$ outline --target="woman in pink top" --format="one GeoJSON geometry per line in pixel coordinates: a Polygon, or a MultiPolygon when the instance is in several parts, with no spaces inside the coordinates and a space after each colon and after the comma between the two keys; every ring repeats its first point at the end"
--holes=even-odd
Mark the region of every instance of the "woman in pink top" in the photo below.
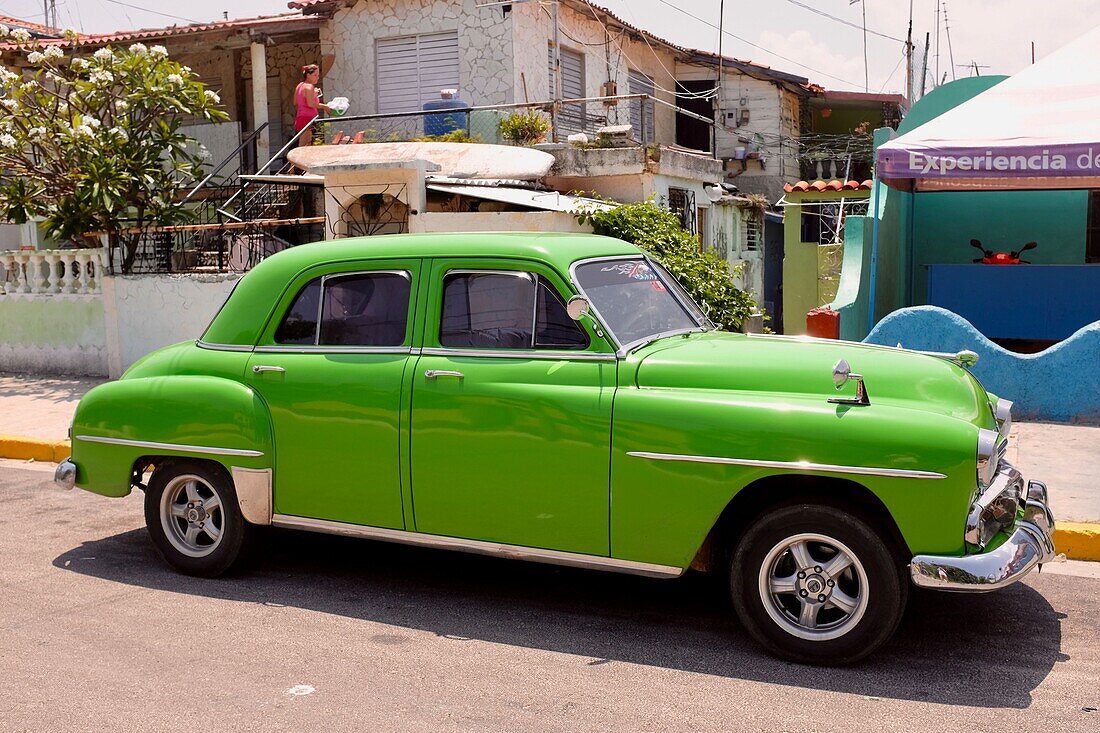
{"type": "Polygon", "coordinates": [[[308,146],[312,144],[312,128],[306,129],[307,124],[323,110],[330,110],[329,106],[321,102],[322,91],[316,87],[319,77],[319,67],[315,64],[310,64],[302,67],[303,80],[297,86],[295,92],[296,116],[294,126],[296,132],[301,133],[299,137],[299,146],[308,146]]]}

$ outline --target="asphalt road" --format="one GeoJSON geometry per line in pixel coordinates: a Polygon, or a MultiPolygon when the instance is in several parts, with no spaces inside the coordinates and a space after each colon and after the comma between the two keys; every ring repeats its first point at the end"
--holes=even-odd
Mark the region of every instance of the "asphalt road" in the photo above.
{"type": "Polygon", "coordinates": [[[157,556],[142,527],[140,494],[117,500],[52,488],[49,472],[0,464],[0,731],[110,730],[543,731],[743,730],[948,731],[1083,731],[1100,729],[1100,578],[1090,564],[1079,566],[1086,577],[1045,572],[1000,593],[976,596],[914,594],[896,639],[869,661],[853,669],[823,670],[778,661],[760,652],[732,618],[718,582],[694,574],[677,581],[650,580],[285,531],[271,531],[252,569],[232,579],[202,580],[176,575],[157,556]]]}

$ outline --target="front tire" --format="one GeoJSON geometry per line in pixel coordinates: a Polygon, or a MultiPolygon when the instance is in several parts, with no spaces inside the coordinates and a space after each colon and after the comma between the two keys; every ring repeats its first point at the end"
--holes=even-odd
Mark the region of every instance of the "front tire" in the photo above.
{"type": "Polygon", "coordinates": [[[730,562],[730,588],[734,606],[748,632],[770,652],[785,659],[817,665],[836,666],[850,664],[872,653],[892,636],[900,620],[908,589],[899,564],[884,539],[859,517],[830,506],[799,504],[768,512],[751,525],[740,540],[730,562]]]}
{"type": "Polygon", "coordinates": [[[230,571],[241,559],[251,528],[243,519],[232,481],[221,467],[197,461],[174,461],[158,466],[147,487],[144,506],[147,529],[154,544],[167,562],[184,574],[208,578],[220,576],[230,571]]]}

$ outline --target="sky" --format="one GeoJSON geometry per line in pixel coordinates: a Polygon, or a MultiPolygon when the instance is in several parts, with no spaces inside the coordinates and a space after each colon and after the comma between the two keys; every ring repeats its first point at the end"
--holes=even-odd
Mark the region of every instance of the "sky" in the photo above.
{"type": "MultiPolygon", "coordinates": [[[[902,41],[906,35],[910,9],[909,0],[861,0],[817,0],[725,0],[723,53],[803,76],[830,89],[864,90],[865,80],[862,21],[866,9],[867,41],[867,86],[870,91],[904,92],[905,79],[902,41]]],[[[914,37],[918,60],[923,53],[925,32],[932,33],[927,86],[932,87],[938,62],[939,78],[970,75],[979,74],[1013,74],[1031,62],[1031,41],[1037,60],[1100,23],[1100,0],[912,0],[914,37]],[[946,9],[946,24],[941,12],[938,60],[936,54],[936,5],[946,9]]],[[[287,13],[286,0],[187,0],[56,0],[62,26],[92,33],[220,19],[227,10],[230,18],[287,13]]],[[[624,20],[682,46],[717,51],[720,0],[596,0],[624,20]]],[[[42,0],[0,0],[0,14],[42,22],[42,0]]]]}

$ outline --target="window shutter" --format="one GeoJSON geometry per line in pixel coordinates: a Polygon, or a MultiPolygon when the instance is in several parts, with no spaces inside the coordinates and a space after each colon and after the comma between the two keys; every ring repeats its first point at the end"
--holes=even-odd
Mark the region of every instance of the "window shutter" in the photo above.
{"type": "MultiPolygon", "coordinates": [[[[584,98],[586,89],[584,67],[584,55],[567,49],[561,48],[562,99],[584,98]]],[[[567,133],[584,131],[586,120],[585,105],[581,104],[563,105],[559,119],[559,131],[567,133]]],[[[553,47],[549,51],[549,73],[551,94],[553,98],[554,82],[553,47]]]]}
{"type": "Polygon", "coordinates": [[[420,110],[425,102],[439,100],[441,88],[460,88],[457,31],[376,40],[376,68],[378,113],[385,114],[420,110]]]}
{"type": "MultiPolygon", "coordinates": [[[[635,100],[630,102],[630,120],[635,138],[644,143],[649,143],[655,141],[655,102],[635,100]],[[643,113],[645,124],[645,140],[642,139],[643,122],[643,113]]],[[[630,68],[628,74],[629,94],[645,94],[655,97],[655,85],[653,79],[643,73],[630,68]]]]}

